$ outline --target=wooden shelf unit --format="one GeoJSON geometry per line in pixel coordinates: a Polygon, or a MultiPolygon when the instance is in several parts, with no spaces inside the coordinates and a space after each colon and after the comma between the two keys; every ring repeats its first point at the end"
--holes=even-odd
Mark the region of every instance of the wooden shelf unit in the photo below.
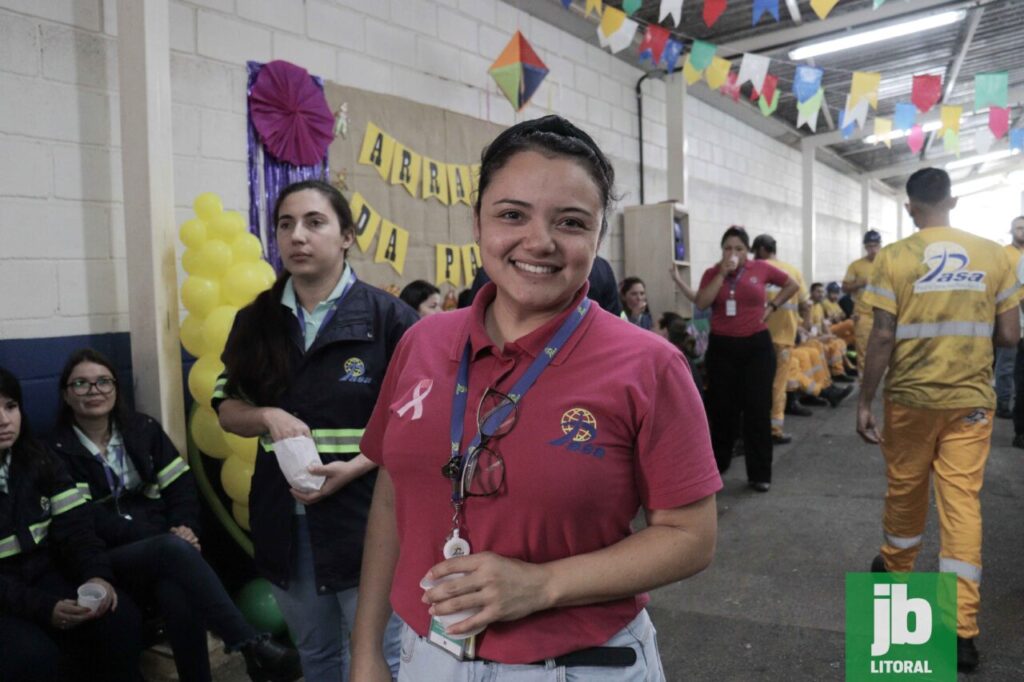
{"type": "Polygon", "coordinates": [[[682,204],[673,202],[633,206],[624,208],[624,268],[623,277],[638,276],[645,282],[649,308],[656,324],[662,312],[673,311],[687,318],[693,315],[693,304],[678,290],[670,275],[670,267],[675,267],[684,282],[693,287],[690,266],[691,248],[688,213],[682,204]],[[677,222],[683,247],[683,260],[676,259],[676,226],[677,222]]]}

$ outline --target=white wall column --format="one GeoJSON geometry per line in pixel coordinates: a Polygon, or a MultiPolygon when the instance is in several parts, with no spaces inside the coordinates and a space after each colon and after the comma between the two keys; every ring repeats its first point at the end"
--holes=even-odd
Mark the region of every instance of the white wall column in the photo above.
{"type": "Polygon", "coordinates": [[[687,89],[686,82],[682,72],[669,75],[666,79],[667,175],[667,198],[686,204],[686,180],[685,159],[686,155],[685,142],[685,104],[687,89]]]}
{"type": "Polygon", "coordinates": [[[908,217],[900,195],[897,195],[897,231],[898,239],[902,239],[906,237],[906,220],[908,217]]]}
{"type": "Polygon", "coordinates": [[[164,0],[117,0],[120,119],[129,302],[129,326],[137,408],[157,418],[181,453],[185,451],[185,422],[178,320],[178,291],[176,262],[169,48],[169,4],[164,0]]]}
{"type": "Polygon", "coordinates": [[[871,228],[870,223],[870,180],[864,177],[861,181],[861,221],[862,233],[871,228]]]}
{"type": "Polygon", "coordinates": [[[803,255],[801,270],[805,280],[809,282],[815,281],[816,273],[815,274],[816,213],[814,171],[816,147],[805,140],[801,145],[802,157],[802,242],[803,255]]]}

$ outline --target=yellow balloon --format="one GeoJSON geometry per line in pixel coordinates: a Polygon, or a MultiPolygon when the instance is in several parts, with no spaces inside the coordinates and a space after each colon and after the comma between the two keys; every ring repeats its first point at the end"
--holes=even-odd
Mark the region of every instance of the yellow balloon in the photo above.
{"type": "Polygon", "coordinates": [[[210,192],[205,192],[196,197],[193,204],[193,208],[197,216],[203,221],[210,222],[223,212],[223,204],[221,199],[217,194],[210,192]]]}
{"type": "Polygon", "coordinates": [[[221,278],[231,265],[233,260],[232,248],[225,242],[218,239],[208,239],[200,249],[197,263],[196,274],[216,280],[221,278]]]}
{"type": "Polygon", "coordinates": [[[242,528],[247,531],[251,531],[249,520],[249,509],[248,504],[242,504],[232,501],[232,513],[235,519],[242,528]]]}
{"type": "Polygon", "coordinates": [[[262,260],[256,264],[257,268],[265,283],[265,288],[270,288],[277,278],[277,274],[272,266],[267,262],[262,260]]]}
{"type": "Polygon", "coordinates": [[[232,457],[236,457],[254,466],[258,451],[258,438],[246,438],[230,433],[225,433],[224,436],[232,457]]]}
{"type": "Polygon", "coordinates": [[[203,325],[204,323],[202,319],[192,314],[188,314],[180,325],[180,336],[182,344],[187,352],[197,358],[204,354],[203,325]]]}
{"type": "Polygon", "coordinates": [[[258,294],[267,289],[273,282],[272,278],[268,283],[266,276],[266,272],[260,265],[265,265],[273,271],[266,263],[261,261],[239,263],[232,266],[225,275],[223,281],[223,288],[225,300],[230,304],[241,307],[249,304],[258,294]]]}
{"type": "Polygon", "coordinates": [[[188,384],[190,392],[195,400],[203,406],[210,406],[213,392],[217,379],[224,370],[224,366],[217,355],[213,354],[201,356],[193,366],[188,375],[188,384]]]}
{"type": "Polygon", "coordinates": [[[201,220],[193,218],[184,222],[179,231],[179,238],[184,245],[189,248],[199,248],[206,241],[207,235],[207,230],[206,226],[201,220]]]}
{"type": "Polygon", "coordinates": [[[234,258],[233,263],[254,262],[258,262],[262,260],[263,256],[263,248],[259,238],[252,234],[248,233],[244,233],[237,236],[231,243],[231,247],[234,258]]]}
{"type": "Polygon", "coordinates": [[[237,457],[230,457],[225,460],[221,469],[221,480],[224,491],[234,502],[247,504],[250,490],[253,471],[252,465],[237,457]]]}
{"type": "Polygon", "coordinates": [[[219,282],[192,274],[185,281],[182,287],[181,298],[184,305],[189,312],[201,318],[205,318],[220,303],[221,289],[219,282]]]}
{"type": "Polygon", "coordinates": [[[247,226],[247,222],[241,214],[235,211],[230,211],[222,213],[211,221],[209,226],[212,237],[229,243],[242,234],[246,232],[247,226]]]}
{"type": "Polygon", "coordinates": [[[207,350],[218,355],[223,351],[227,339],[232,327],[238,308],[228,305],[221,305],[214,309],[204,320],[202,331],[204,345],[207,350]]]}
{"type": "Polygon", "coordinates": [[[199,248],[186,248],[183,253],[181,260],[184,271],[188,274],[196,274],[198,268],[199,256],[199,248]]]}
{"type": "Polygon", "coordinates": [[[218,459],[224,459],[230,456],[231,452],[225,439],[225,433],[221,428],[215,411],[211,407],[202,406],[197,409],[191,418],[190,427],[190,432],[196,445],[203,454],[218,459]]]}

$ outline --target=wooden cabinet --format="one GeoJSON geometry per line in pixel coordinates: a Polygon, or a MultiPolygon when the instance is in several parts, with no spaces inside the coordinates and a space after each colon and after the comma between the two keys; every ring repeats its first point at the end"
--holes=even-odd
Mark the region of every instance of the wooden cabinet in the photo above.
{"type": "Polygon", "coordinates": [[[674,201],[655,204],[634,206],[624,208],[624,268],[623,277],[638,276],[645,282],[649,308],[656,324],[662,312],[673,311],[687,318],[692,317],[693,305],[677,288],[670,275],[670,267],[674,267],[684,282],[693,287],[690,264],[691,250],[688,215],[684,206],[674,201]]]}

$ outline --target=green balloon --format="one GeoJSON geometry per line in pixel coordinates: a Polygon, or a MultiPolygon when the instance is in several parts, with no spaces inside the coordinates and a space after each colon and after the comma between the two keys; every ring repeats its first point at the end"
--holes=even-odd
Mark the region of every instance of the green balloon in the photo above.
{"type": "Polygon", "coordinates": [[[266,579],[258,578],[247,583],[239,592],[236,599],[237,605],[248,622],[259,631],[277,635],[283,633],[287,628],[285,621],[271,590],[271,585],[266,579]]]}

